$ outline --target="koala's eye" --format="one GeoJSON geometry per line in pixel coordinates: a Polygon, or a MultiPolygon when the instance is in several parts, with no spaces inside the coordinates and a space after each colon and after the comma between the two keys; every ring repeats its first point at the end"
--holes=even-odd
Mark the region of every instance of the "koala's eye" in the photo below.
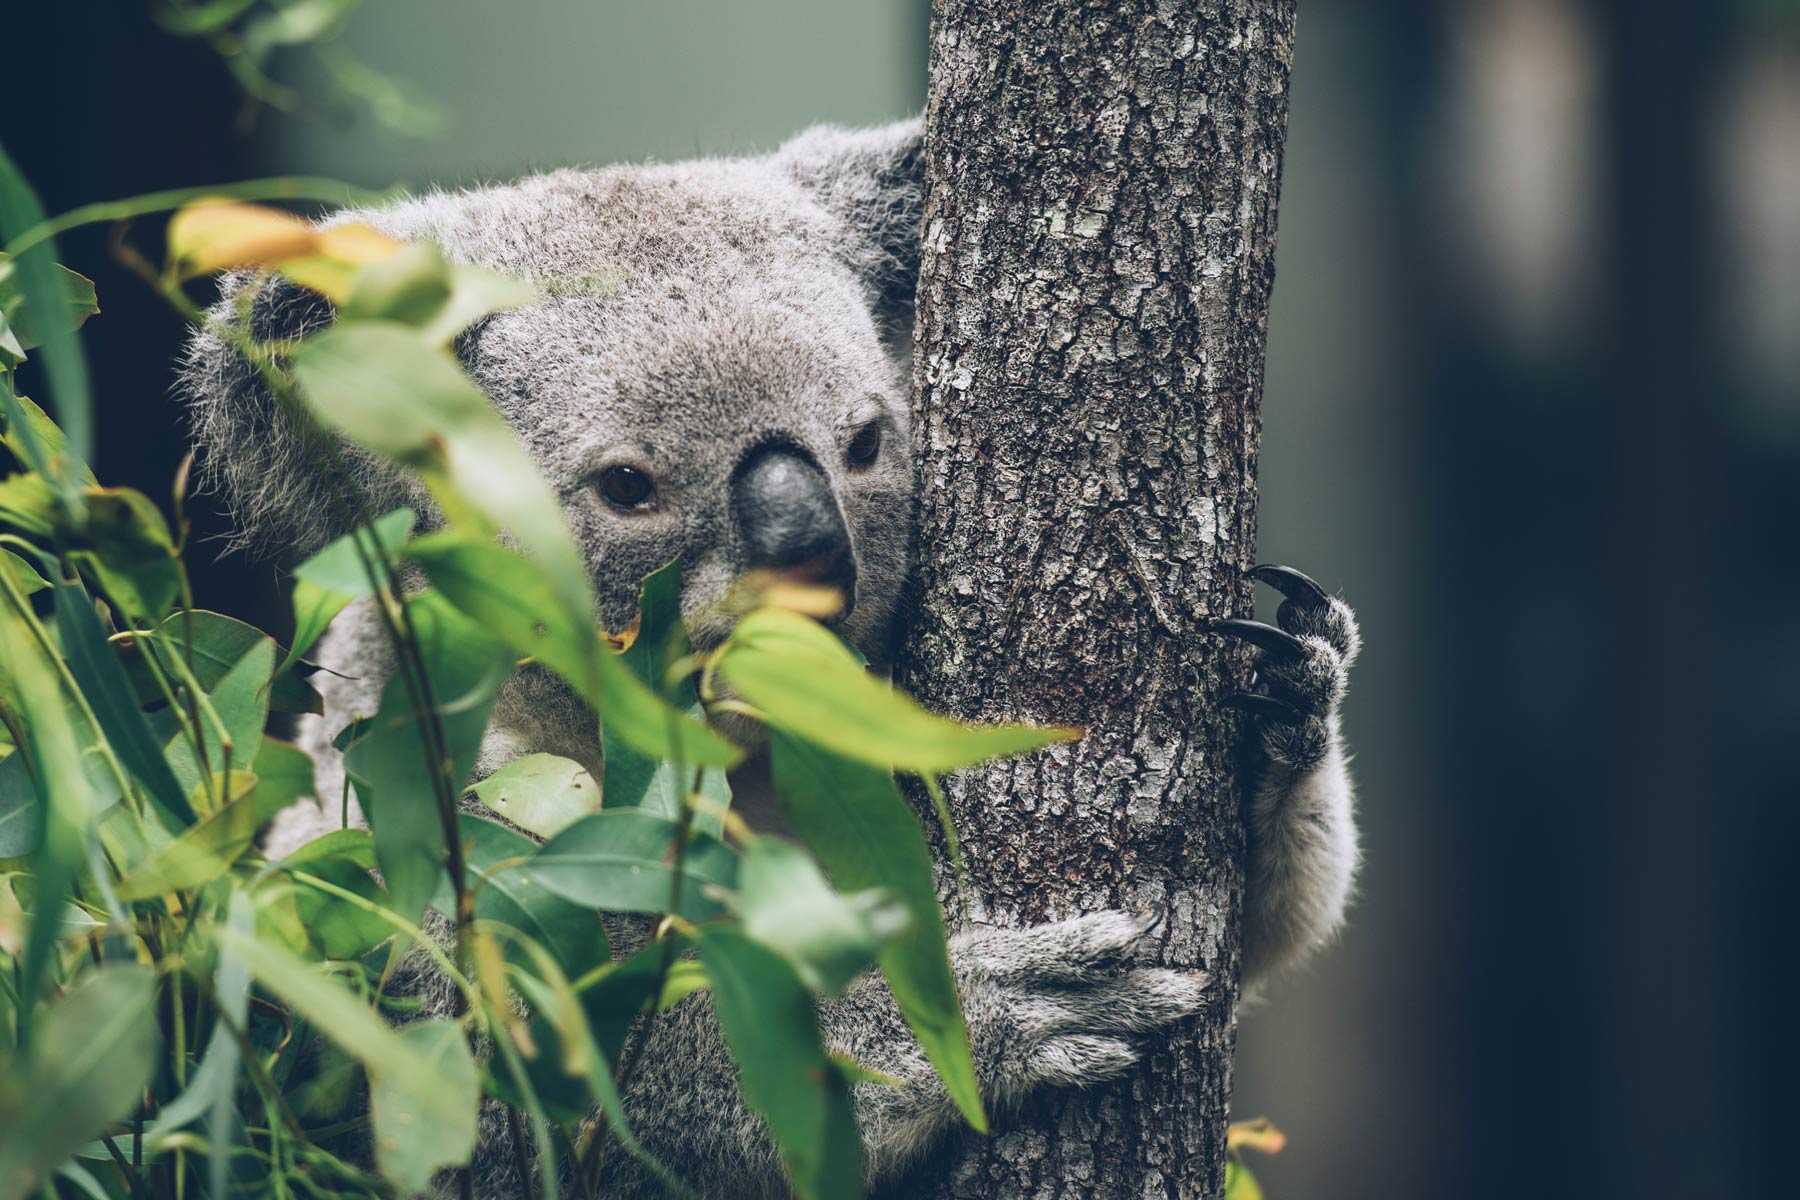
{"type": "Polygon", "coordinates": [[[599,490],[608,503],[622,510],[641,510],[650,506],[655,500],[655,486],[650,476],[644,472],[628,466],[613,466],[604,470],[599,477],[599,490]]]}
{"type": "Polygon", "coordinates": [[[855,434],[846,448],[846,462],[853,468],[867,467],[873,463],[879,455],[882,439],[882,429],[879,421],[873,421],[866,425],[855,434]]]}

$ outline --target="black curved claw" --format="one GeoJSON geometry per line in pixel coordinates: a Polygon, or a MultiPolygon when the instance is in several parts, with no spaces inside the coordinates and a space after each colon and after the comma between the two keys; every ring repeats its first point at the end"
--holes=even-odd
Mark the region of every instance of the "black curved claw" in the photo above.
{"type": "Polygon", "coordinates": [[[1266,583],[1282,594],[1288,601],[1304,608],[1324,607],[1328,602],[1328,595],[1318,583],[1303,573],[1290,567],[1273,564],[1262,564],[1247,572],[1248,577],[1266,583]]]}
{"type": "Polygon", "coordinates": [[[1257,693],[1232,693],[1224,697],[1222,702],[1225,706],[1238,709],[1257,717],[1271,719],[1285,723],[1299,720],[1302,715],[1299,709],[1285,701],[1276,697],[1257,693]]]}
{"type": "Polygon", "coordinates": [[[1271,625],[1244,619],[1223,619],[1210,622],[1207,631],[1239,638],[1256,646],[1278,660],[1297,661],[1309,654],[1309,648],[1302,640],[1271,625]]]}

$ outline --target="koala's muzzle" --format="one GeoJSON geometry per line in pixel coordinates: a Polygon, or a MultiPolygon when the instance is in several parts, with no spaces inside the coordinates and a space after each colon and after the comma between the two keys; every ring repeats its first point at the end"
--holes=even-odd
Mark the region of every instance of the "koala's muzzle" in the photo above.
{"type": "Polygon", "coordinates": [[[732,482],[732,506],[742,542],[745,568],[786,572],[810,583],[838,588],[844,595],[844,614],[854,606],[856,572],[848,530],[827,476],[808,454],[790,445],[775,443],[753,449],[740,464],[732,482]]]}

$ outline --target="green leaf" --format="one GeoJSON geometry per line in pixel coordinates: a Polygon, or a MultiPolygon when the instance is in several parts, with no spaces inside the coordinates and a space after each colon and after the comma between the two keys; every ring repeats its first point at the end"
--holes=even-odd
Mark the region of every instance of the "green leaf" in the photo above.
{"type": "MultiPolygon", "coordinates": [[[[274,665],[274,642],[261,636],[208,693],[208,701],[231,739],[230,767],[234,769],[252,763],[259,751],[267,718],[270,681],[274,665]]],[[[198,730],[205,752],[205,770],[196,758],[191,738],[180,734],[170,740],[164,750],[167,761],[189,796],[202,783],[228,766],[223,743],[213,721],[201,712],[198,730]]]]}
{"type": "Polygon", "coordinates": [[[836,637],[813,620],[785,610],[763,608],[746,615],[734,628],[717,668],[735,691],[763,713],[770,725],[874,766],[925,773],[950,771],[998,756],[1021,753],[1079,736],[1075,729],[1011,725],[969,725],[929,713],[900,692],[871,677],[836,637]]]}
{"type": "Polygon", "coordinates": [[[280,861],[281,865],[291,867],[303,865],[329,858],[343,858],[366,870],[377,869],[372,835],[364,828],[347,828],[337,830],[308,842],[280,861]]]}
{"type": "MultiPolygon", "coordinates": [[[[11,329],[17,347],[20,351],[34,349],[43,342],[37,328],[45,314],[39,305],[28,304],[18,285],[16,269],[11,255],[0,250],[0,320],[11,329]]],[[[54,267],[54,274],[60,285],[60,292],[48,309],[49,320],[60,325],[67,332],[79,329],[89,316],[99,313],[93,281],[60,264],[54,267]]],[[[0,358],[0,368],[13,367],[18,363],[0,358]]]]}
{"type": "MultiPolygon", "coordinates": [[[[52,536],[57,526],[58,514],[56,493],[42,477],[35,474],[15,474],[0,480],[0,521],[28,536],[44,538],[52,536]]],[[[0,381],[0,390],[4,390],[4,384],[0,381]]]]}
{"type": "MultiPolygon", "coordinates": [[[[52,319],[34,326],[42,342],[43,366],[75,460],[85,461],[91,458],[92,436],[90,384],[86,364],[75,332],[66,322],[52,319]]],[[[42,224],[46,218],[39,200],[4,149],[0,147],[0,243],[9,243],[27,230],[42,224]]],[[[54,240],[45,237],[12,259],[15,282],[27,305],[55,307],[66,291],[56,269],[54,240]]],[[[73,478],[64,464],[55,479],[67,491],[73,478]]],[[[41,471],[47,464],[33,463],[41,471]]]]}
{"type": "Polygon", "coordinates": [[[408,1195],[428,1191],[434,1170],[468,1163],[475,1143],[480,1096],[478,1071],[459,1023],[448,1020],[426,1020],[406,1026],[399,1033],[400,1040],[419,1057],[429,1074],[407,1070],[387,1070],[372,1063],[371,1105],[376,1156],[383,1174],[408,1195]]]}
{"type": "Polygon", "coordinates": [[[270,740],[262,743],[253,761],[254,771],[233,770],[226,791],[228,802],[162,848],[117,883],[114,891],[123,900],[136,901],[167,893],[200,887],[223,875],[252,847],[256,832],[297,799],[311,794],[315,787],[311,758],[291,744],[270,740]]]}
{"type": "Polygon", "coordinates": [[[113,750],[125,767],[140,780],[165,811],[186,825],[197,819],[188,799],[199,773],[185,779],[174,770],[139,707],[118,656],[101,626],[90,597],[79,584],[58,580],[55,587],[55,620],[65,662],[113,750]]]}
{"type": "Polygon", "coordinates": [[[362,738],[345,753],[345,766],[358,784],[358,794],[374,835],[377,857],[395,911],[415,924],[435,891],[447,854],[440,804],[459,795],[474,766],[496,692],[513,670],[513,658],[480,627],[457,611],[438,592],[430,591],[408,598],[406,608],[431,687],[436,719],[443,732],[443,761],[428,756],[406,678],[399,672],[386,684],[379,711],[362,738]]]}
{"type": "MultiPolygon", "coordinates": [[[[619,657],[636,678],[698,724],[706,720],[690,674],[669,687],[666,678],[670,666],[688,654],[690,646],[680,614],[680,561],[672,561],[646,578],[642,586],[636,635],[619,657]]],[[[694,785],[694,770],[684,756],[680,762],[641,751],[608,724],[602,728],[605,803],[612,808],[637,807],[672,819],[680,817],[694,785]]],[[[700,772],[697,792],[702,801],[694,816],[695,828],[717,836],[722,834],[723,816],[731,802],[731,790],[724,768],[709,765],[700,772]]]]}
{"type": "Polygon", "coordinates": [[[82,1145],[134,1111],[157,1066],[160,1036],[153,1009],[157,980],[151,967],[135,965],[104,966],[86,973],[68,994],[46,1007],[35,1030],[32,1046],[22,1059],[0,1066],[0,1196],[23,1196],[28,1175],[49,1170],[74,1154],[82,1145]]]}
{"type": "MultiPolygon", "coordinates": [[[[361,897],[381,909],[388,909],[387,897],[369,870],[373,862],[373,845],[365,842],[366,861],[352,855],[317,857],[289,867],[257,889],[258,917],[296,952],[331,960],[357,960],[394,935],[395,929],[389,921],[324,890],[306,885],[305,878],[322,881],[361,897]]],[[[308,850],[345,832],[362,833],[363,831],[342,831],[309,844],[308,850]]]]}
{"type": "MultiPolygon", "coordinates": [[[[247,771],[233,770],[230,774],[227,802],[152,856],[115,884],[115,892],[122,901],[145,900],[168,892],[195,889],[221,876],[250,848],[261,823],[257,776],[247,771]]],[[[273,812],[293,800],[288,796],[273,812]]]]}
{"type": "Polygon", "coordinates": [[[339,612],[351,602],[375,592],[357,549],[358,539],[367,551],[391,558],[409,538],[417,515],[409,508],[400,508],[374,520],[367,526],[332,541],[294,569],[295,582],[291,596],[297,625],[292,647],[278,669],[284,671],[316,642],[339,612]]]}
{"type": "MultiPolygon", "coordinates": [[[[180,654],[185,662],[191,640],[192,660],[190,668],[202,688],[211,692],[247,652],[268,635],[243,622],[215,612],[197,609],[178,612],[165,619],[156,631],[138,636],[137,642],[153,642],[163,655],[180,654]]],[[[322,697],[304,680],[291,673],[277,673],[269,691],[269,708],[278,712],[322,712],[322,697]]],[[[134,646],[140,653],[126,658],[126,669],[139,696],[160,697],[160,693],[140,655],[149,649],[134,646]]]]}
{"type": "Polygon", "coordinates": [[[14,571],[24,594],[29,595],[45,589],[50,586],[30,563],[10,551],[0,550],[0,556],[3,556],[14,571]]]}
{"type": "Polygon", "coordinates": [[[906,930],[910,918],[905,908],[897,904],[883,888],[845,896],[833,891],[810,856],[797,847],[771,837],[759,837],[746,848],[739,870],[738,891],[732,905],[742,919],[744,933],[783,955],[811,991],[834,996],[874,961],[877,949],[906,930]]]}
{"type": "Polygon", "coordinates": [[[444,346],[469,325],[494,312],[536,303],[540,298],[536,290],[523,281],[469,264],[445,262],[440,248],[429,243],[414,243],[388,258],[362,265],[354,274],[342,315],[348,319],[393,321],[416,328],[423,342],[444,346]]]}
{"type": "Polygon", "coordinates": [[[174,605],[181,588],[181,567],[170,533],[160,510],[143,493],[123,488],[90,488],[84,494],[86,512],[77,529],[82,548],[69,551],[68,558],[93,578],[106,597],[122,612],[132,618],[154,623],[174,605]]]}
{"type": "Polygon", "coordinates": [[[15,750],[4,759],[0,759],[0,859],[18,858],[35,852],[41,840],[41,816],[38,797],[22,753],[15,750]]]}
{"type": "MultiPolygon", "coordinates": [[[[579,820],[546,843],[521,872],[533,880],[579,904],[615,912],[668,912],[675,873],[671,864],[678,827],[675,822],[636,810],[607,811],[579,820]]],[[[720,902],[708,893],[712,888],[731,890],[736,886],[738,858],[722,844],[705,834],[693,833],[688,840],[678,912],[689,920],[704,920],[724,912],[720,902]]]]}
{"type": "Polygon", "coordinates": [[[377,1087],[395,1099],[390,1109],[396,1117],[386,1123],[377,1118],[377,1137],[393,1129],[400,1111],[411,1113],[413,1122],[406,1126],[422,1138],[434,1138],[430,1130],[447,1130],[451,1136],[432,1142],[440,1149],[473,1123],[477,1099],[468,1088],[469,1077],[451,1049],[404,1037],[353,996],[331,975],[306,963],[265,940],[228,928],[218,931],[220,946],[244,965],[255,978],[284,999],[319,1032],[362,1062],[377,1087]]]}
{"type": "Polygon", "coordinates": [[[701,958],[711,983],[715,1010],[727,1044],[739,1069],[740,1087],[747,1105],[764,1117],[786,1163],[795,1193],[802,1200],[861,1196],[861,1149],[847,1084],[820,1041],[812,998],[783,957],[733,929],[708,927],[701,930],[701,958]]]}
{"type": "MultiPolygon", "coordinates": [[[[41,803],[42,839],[32,865],[38,896],[54,898],[54,906],[69,894],[85,856],[86,840],[95,817],[111,799],[88,772],[87,750],[97,738],[67,703],[54,661],[46,650],[48,635],[39,624],[8,563],[0,559],[0,695],[12,710],[12,719],[23,723],[21,745],[13,753],[27,753],[41,803]]],[[[33,919],[22,955],[18,956],[15,1018],[20,1045],[29,1043],[29,1017],[53,956],[60,923],[49,919],[33,919]]],[[[50,901],[44,911],[56,911],[50,901]]]]}
{"type": "Polygon", "coordinates": [[[600,789],[588,771],[574,760],[537,752],[514,760],[477,784],[472,788],[482,803],[509,822],[541,838],[550,838],[579,818],[600,811],[600,789]]]}
{"type": "MultiPolygon", "coordinates": [[[[40,407],[28,397],[9,394],[8,417],[22,422],[24,428],[8,427],[0,440],[21,464],[31,462],[27,442],[33,443],[39,451],[66,473],[73,484],[87,488],[97,488],[98,484],[87,464],[74,457],[62,431],[40,407]]],[[[46,486],[46,490],[54,497],[54,491],[46,486]]]]}
{"type": "Polygon", "coordinates": [[[434,585],[460,609],[521,655],[535,658],[559,674],[604,715],[605,729],[642,753],[695,765],[734,766],[742,757],[742,751],[705,726],[677,713],[604,646],[589,609],[575,612],[557,602],[542,571],[530,559],[490,541],[447,532],[420,538],[407,546],[407,555],[424,565],[434,585]]]}
{"type": "Polygon", "coordinates": [[[931,855],[916,816],[887,771],[835,755],[799,738],[777,731],[771,737],[772,774],[782,809],[839,890],[883,888],[907,908],[911,922],[903,935],[880,950],[879,961],[890,989],[908,1023],[959,1109],[974,1129],[987,1129],[963,1016],[948,953],[946,930],[935,888],[931,855]]]}
{"type": "Polygon", "coordinates": [[[1233,1156],[1227,1158],[1225,1183],[1223,1195],[1224,1200],[1263,1200],[1263,1192],[1258,1182],[1240,1159],[1233,1156]]]}
{"type": "MultiPolygon", "coordinates": [[[[610,956],[605,929],[593,906],[574,903],[519,868],[538,851],[537,843],[496,823],[463,813],[458,819],[479,919],[506,925],[535,940],[555,957],[564,972],[574,977],[607,962],[610,956]]],[[[433,906],[447,916],[454,915],[454,895],[445,879],[432,899],[433,906]]]]}

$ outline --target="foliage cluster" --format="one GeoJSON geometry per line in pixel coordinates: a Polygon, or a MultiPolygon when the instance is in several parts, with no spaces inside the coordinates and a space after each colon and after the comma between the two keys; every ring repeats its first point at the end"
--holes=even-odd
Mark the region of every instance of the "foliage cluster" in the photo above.
{"type": "MultiPolygon", "coordinates": [[[[417,511],[346,513],[352,532],[294,570],[292,644],[193,603],[184,567],[183,470],[165,513],[143,493],[101,486],[89,470],[89,395],[77,328],[96,308],[91,284],[55,264],[51,225],[11,163],[0,157],[0,415],[0,1196],[404,1195],[463,1185],[485,1097],[540,1151],[526,1166],[543,1196],[590,1193],[605,1154],[641,1154],[619,1094],[633,1070],[629,1028],[707,988],[751,1106],[767,1120],[800,1197],[858,1195],[861,1171],[849,1087],[883,1082],[822,1047],[814,1005],[875,964],[969,1123],[984,1126],[925,839],[893,773],[925,777],[1069,736],[1065,730],[963,725],[931,715],[868,674],[855,654],[803,611],[823,598],[780,586],[747,593],[732,635],[704,653],[688,647],[677,610],[678,563],[646,580],[637,627],[610,635],[596,626],[588,568],[550,488],[448,347],[470,323],[554,287],[448,263],[432,245],[401,245],[353,223],[322,229],[280,211],[213,196],[182,204],[168,225],[165,262],[134,261],[150,286],[233,342],[295,417],[408,469],[431,499],[417,511]],[[379,708],[339,740],[368,828],[345,827],[271,862],[255,838],[274,813],[315,790],[308,756],[268,733],[271,715],[319,710],[306,656],[333,616],[357,601],[382,615],[400,666],[379,708]],[[534,754],[467,788],[495,693],[524,660],[552,669],[594,707],[605,751],[602,780],[565,759],[534,754]],[[188,290],[222,270],[285,278],[326,295],[339,313],[334,325],[290,344],[253,341],[244,310],[206,315],[188,290]],[[732,813],[728,772],[745,751],[721,730],[766,727],[777,793],[804,846],[753,833],[732,813]],[[415,1012],[391,987],[406,955],[428,957],[461,998],[450,1018],[415,1012]],[[610,946],[601,914],[641,914],[649,937],[640,948],[610,946]],[[17,389],[31,376],[53,399],[60,425],[17,389]]],[[[680,1163],[652,1164],[679,1190],[680,1163]]]]}

